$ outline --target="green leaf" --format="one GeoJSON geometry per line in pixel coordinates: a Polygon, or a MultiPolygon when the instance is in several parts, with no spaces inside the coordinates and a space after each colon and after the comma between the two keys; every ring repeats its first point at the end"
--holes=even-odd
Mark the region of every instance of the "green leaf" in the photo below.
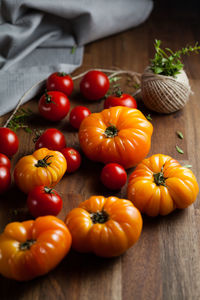
{"type": "Polygon", "coordinates": [[[181,139],[185,138],[184,137],[182,133],[183,132],[177,131],[176,133],[179,138],[181,139]]]}
{"type": "Polygon", "coordinates": [[[147,120],[152,121],[151,115],[149,114],[146,116],[147,120]]]}
{"type": "Polygon", "coordinates": [[[184,154],[184,151],[177,145],[176,144],[176,149],[178,153],[183,154],[184,154]]]}
{"type": "Polygon", "coordinates": [[[185,165],[182,167],[188,168],[192,168],[192,165],[188,164],[189,165],[185,165]]]}
{"type": "Polygon", "coordinates": [[[71,50],[71,54],[74,54],[76,51],[77,47],[78,46],[74,45],[71,50]]]}
{"type": "Polygon", "coordinates": [[[109,77],[109,81],[110,83],[115,82],[121,79],[121,77],[115,76],[110,78],[109,77]]]}

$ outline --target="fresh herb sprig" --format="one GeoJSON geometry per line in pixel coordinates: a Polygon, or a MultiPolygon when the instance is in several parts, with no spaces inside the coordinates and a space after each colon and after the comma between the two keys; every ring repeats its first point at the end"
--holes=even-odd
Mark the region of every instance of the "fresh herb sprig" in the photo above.
{"type": "Polygon", "coordinates": [[[28,124],[28,120],[31,115],[32,115],[32,111],[29,109],[26,110],[22,108],[17,111],[17,112],[10,121],[7,126],[9,128],[15,132],[22,127],[26,132],[30,133],[33,131],[29,128],[28,124]]]}
{"type": "Polygon", "coordinates": [[[161,49],[160,44],[161,46],[161,41],[159,40],[155,40],[155,45],[154,43],[155,50],[156,52],[154,57],[151,61],[150,67],[152,71],[156,74],[164,75],[167,76],[171,76],[175,77],[175,75],[179,74],[181,69],[182,70],[184,65],[181,61],[180,59],[182,55],[190,54],[190,52],[194,52],[198,54],[200,50],[200,46],[198,45],[198,41],[193,47],[191,46],[187,46],[175,52],[174,52],[170,49],[169,48],[161,49]]]}

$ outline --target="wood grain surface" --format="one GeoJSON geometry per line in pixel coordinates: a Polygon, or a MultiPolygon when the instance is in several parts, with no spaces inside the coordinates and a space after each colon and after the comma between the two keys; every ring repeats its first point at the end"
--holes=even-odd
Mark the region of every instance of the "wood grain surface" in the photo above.
{"type": "MultiPolygon", "coordinates": [[[[59,266],[47,275],[25,283],[20,283],[0,277],[0,299],[16,299],[25,300],[38,299],[59,300],[63,299],[76,300],[166,300],[195,300],[200,299],[200,204],[198,198],[194,205],[182,211],[177,211],[166,217],[149,218],[144,216],[144,223],[142,235],[137,244],[119,258],[107,259],[100,258],[87,254],[83,255],[72,251],[66,257],[59,266]]],[[[177,7],[173,11],[173,2],[169,1],[168,5],[162,7],[157,4],[153,13],[147,22],[138,27],[119,34],[90,44],[86,46],[83,65],[75,74],[94,67],[109,68],[115,67],[143,72],[153,54],[153,39],[158,38],[163,40],[163,45],[175,49],[188,44],[193,44],[198,40],[200,32],[200,21],[197,10],[188,8],[184,10],[177,7]]],[[[184,164],[192,164],[192,170],[199,181],[200,173],[200,63],[200,56],[194,55],[184,58],[185,69],[189,77],[193,92],[188,103],[184,109],[171,115],[160,115],[146,110],[138,97],[138,107],[146,114],[151,113],[154,130],[150,154],[161,153],[170,155],[184,164]],[[184,139],[180,140],[176,135],[177,130],[183,131],[184,139]],[[184,150],[184,154],[178,154],[175,148],[177,144],[184,150]]],[[[102,165],[97,163],[92,163],[84,157],[81,168],[75,174],[67,175],[55,188],[63,195],[64,207],[59,216],[63,220],[66,214],[81,201],[94,194],[109,195],[113,194],[122,197],[126,197],[126,186],[120,192],[114,193],[107,190],[100,182],[99,177],[102,165]]],[[[26,197],[13,184],[11,190],[4,195],[0,197],[0,225],[1,231],[8,222],[16,220],[21,221],[30,217],[26,211],[26,197]]],[[[44,129],[50,127],[55,127],[63,131],[68,145],[79,149],[79,145],[76,131],[71,128],[67,119],[55,124],[42,120],[38,114],[37,107],[39,96],[24,105],[33,110],[34,114],[31,124],[33,128],[44,129]]],[[[20,157],[33,151],[35,146],[32,140],[32,135],[19,130],[20,150],[12,159],[12,167],[20,157]]],[[[75,90],[71,98],[71,108],[79,104],[88,106],[92,111],[100,111],[103,107],[103,101],[91,103],[85,102],[79,93],[79,81],[75,85],[75,90]]],[[[131,91],[130,86],[128,89],[124,78],[121,82],[125,91],[131,91]]],[[[1,126],[9,116],[8,115],[1,118],[1,126]]],[[[133,169],[128,171],[129,175],[133,169]]]]}

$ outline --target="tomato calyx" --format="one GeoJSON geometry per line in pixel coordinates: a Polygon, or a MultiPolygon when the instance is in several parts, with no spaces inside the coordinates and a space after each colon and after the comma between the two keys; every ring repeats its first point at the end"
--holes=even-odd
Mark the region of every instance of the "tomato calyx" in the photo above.
{"type": "Polygon", "coordinates": [[[46,104],[48,104],[52,103],[56,105],[57,105],[54,101],[50,100],[52,99],[52,96],[48,94],[47,90],[45,90],[45,100],[46,104]]]}
{"type": "Polygon", "coordinates": [[[108,213],[104,210],[100,211],[98,211],[90,214],[91,219],[93,223],[94,224],[98,223],[102,224],[108,221],[109,217],[108,213]]]}
{"type": "Polygon", "coordinates": [[[52,162],[47,162],[47,160],[51,157],[53,157],[53,155],[48,155],[43,158],[44,159],[38,160],[38,162],[34,165],[37,167],[46,167],[50,165],[51,163],[52,162]]]}
{"type": "Polygon", "coordinates": [[[59,72],[56,74],[60,77],[64,77],[67,76],[67,73],[63,72],[59,72]]]}
{"type": "Polygon", "coordinates": [[[32,239],[30,240],[28,240],[22,243],[20,243],[20,247],[19,245],[20,250],[25,251],[30,249],[32,245],[37,241],[32,239]]]}
{"type": "Polygon", "coordinates": [[[107,127],[104,133],[105,134],[107,138],[112,138],[118,135],[118,130],[115,125],[109,125],[111,126],[107,127]]]}
{"type": "Polygon", "coordinates": [[[121,89],[119,87],[115,92],[115,96],[117,97],[121,97],[123,93],[121,89]]]}
{"type": "Polygon", "coordinates": [[[44,192],[48,194],[54,194],[53,189],[45,186],[44,188],[44,192]]]}
{"type": "Polygon", "coordinates": [[[158,187],[159,186],[162,185],[166,187],[166,183],[165,182],[166,178],[164,177],[163,168],[165,166],[162,166],[161,171],[157,173],[155,173],[153,174],[154,180],[154,181],[158,187]]]}

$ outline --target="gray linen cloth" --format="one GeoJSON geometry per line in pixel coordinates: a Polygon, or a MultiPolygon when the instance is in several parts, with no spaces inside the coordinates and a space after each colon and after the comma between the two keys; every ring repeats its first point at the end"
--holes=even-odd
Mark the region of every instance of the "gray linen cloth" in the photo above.
{"type": "MultiPolygon", "coordinates": [[[[53,72],[58,71],[63,71],[70,73],[82,64],[83,51],[83,45],[100,38],[122,31],[139,24],[146,20],[152,9],[153,5],[152,0],[0,0],[0,116],[13,109],[24,92],[40,80],[44,79],[53,72]],[[72,47],[76,45],[76,50],[73,54],[72,47]]],[[[29,100],[37,91],[37,87],[26,97],[25,101],[29,100]]]]}

